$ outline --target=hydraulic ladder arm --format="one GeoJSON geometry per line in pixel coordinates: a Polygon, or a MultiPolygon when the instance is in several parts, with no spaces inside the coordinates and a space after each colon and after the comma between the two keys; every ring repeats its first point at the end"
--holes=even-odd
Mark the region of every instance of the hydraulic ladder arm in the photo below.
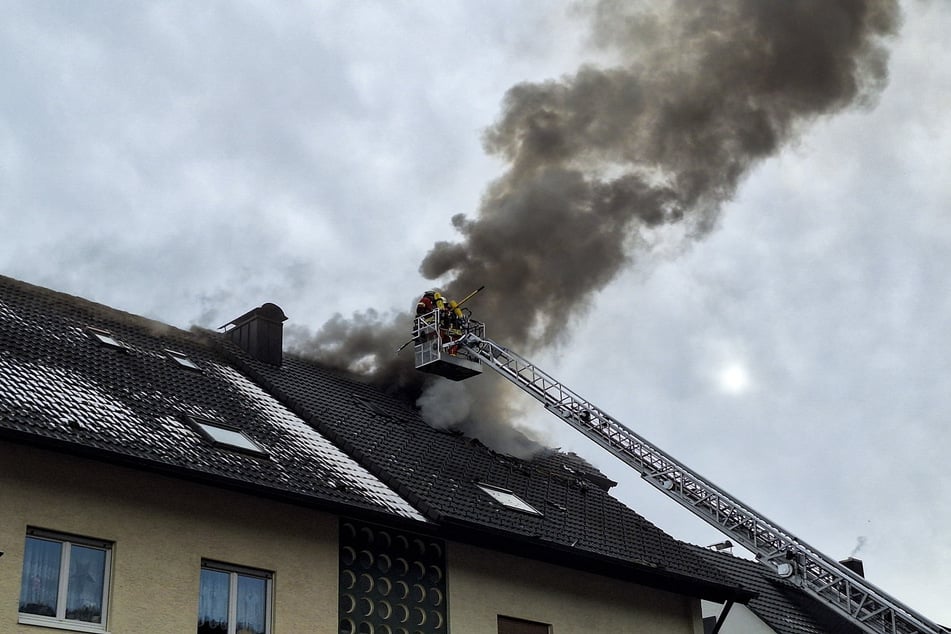
{"type": "Polygon", "coordinates": [[[791,534],[649,443],[589,401],[578,395],[519,355],[474,332],[468,332],[453,344],[498,373],[538,400],[551,412],[639,472],[643,479],[753,553],[759,561],[825,604],[865,631],[874,634],[944,634],[948,631],[927,619],[875,587],[863,578],[791,534]]]}

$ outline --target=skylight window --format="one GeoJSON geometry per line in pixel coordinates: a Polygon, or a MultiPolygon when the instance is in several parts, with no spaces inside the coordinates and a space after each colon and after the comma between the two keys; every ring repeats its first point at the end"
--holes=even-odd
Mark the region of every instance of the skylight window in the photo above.
{"type": "Polygon", "coordinates": [[[537,515],[542,515],[542,513],[510,491],[489,485],[477,483],[477,486],[490,496],[497,502],[508,508],[519,511],[537,515]]]}
{"type": "Polygon", "coordinates": [[[197,418],[188,416],[188,419],[203,436],[217,446],[223,447],[260,455],[267,456],[266,451],[241,431],[210,420],[197,418]]]}
{"type": "Polygon", "coordinates": [[[127,346],[114,337],[109,331],[99,329],[91,327],[86,328],[87,333],[104,345],[113,348],[123,350],[127,350],[127,346]]]}
{"type": "Polygon", "coordinates": [[[202,369],[185,354],[170,349],[166,349],[165,352],[167,356],[181,366],[188,369],[199,371],[202,369]]]}

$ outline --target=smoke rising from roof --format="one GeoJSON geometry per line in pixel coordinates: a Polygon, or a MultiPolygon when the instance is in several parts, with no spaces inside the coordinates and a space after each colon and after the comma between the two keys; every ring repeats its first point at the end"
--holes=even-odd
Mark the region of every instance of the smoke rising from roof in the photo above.
{"type": "Polygon", "coordinates": [[[868,540],[866,536],[858,536],[857,539],[856,545],[851,552],[849,556],[852,557],[856,557],[865,546],[868,540]]]}
{"type": "MultiPolygon", "coordinates": [[[[895,0],[724,0],[714,3],[680,0],[633,2],[603,0],[585,7],[591,23],[590,43],[617,61],[611,68],[584,66],[572,75],[544,82],[516,84],[505,95],[501,117],[484,134],[485,151],[507,160],[508,170],[488,186],[475,216],[456,215],[451,218],[459,240],[437,242],[419,265],[423,277],[440,282],[445,295],[459,298],[485,283],[487,290],[472,303],[476,316],[489,324],[489,336],[525,354],[563,341],[567,326],[587,309],[594,296],[632,262],[645,231],[677,223],[692,238],[701,238],[715,227],[722,207],[756,163],[776,153],[815,119],[854,105],[871,106],[887,81],[887,52],[882,39],[896,32],[900,19],[895,0]]],[[[375,383],[416,397],[432,379],[415,372],[407,355],[394,359],[393,350],[409,336],[410,312],[386,316],[370,312],[329,321],[305,347],[325,362],[361,370],[375,383]]],[[[475,406],[454,423],[463,427],[478,421],[481,432],[512,417],[511,402],[497,382],[482,378],[463,384],[475,406]]]]}

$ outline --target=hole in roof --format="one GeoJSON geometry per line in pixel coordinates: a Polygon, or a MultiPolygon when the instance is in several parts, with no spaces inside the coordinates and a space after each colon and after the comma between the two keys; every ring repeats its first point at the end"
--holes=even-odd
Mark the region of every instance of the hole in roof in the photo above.
{"type": "Polygon", "coordinates": [[[169,349],[165,349],[165,352],[168,357],[182,367],[192,370],[201,371],[201,368],[185,354],[180,352],[169,349]]]}
{"type": "Polygon", "coordinates": [[[127,346],[114,337],[109,331],[91,327],[87,327],[86,332],[105,346],[122,350],[127,350],[127,346]]]}
{"type": "Polygon", "coordinates": [[[502,488],[480,483],[476,485],[497,502],[508,508],[519,511],[537,515],[543,514],[511,491],[502,488]]]}
{"type": "Polygon", "coordinates": [[[387,418],[391,418],[390,414],[378,404],[356,394],[351,394],[356,403],[360,404],[370,412],[379,416],[387,418]]]}
{"type": "Polygon", "coordinates": [[[237,429],[223,425],[214,421],[188,416],[189,422],[208,440],[217,446],[239,450],[244,452],[267,456],[267,452],[243,432],[237,429]]]}

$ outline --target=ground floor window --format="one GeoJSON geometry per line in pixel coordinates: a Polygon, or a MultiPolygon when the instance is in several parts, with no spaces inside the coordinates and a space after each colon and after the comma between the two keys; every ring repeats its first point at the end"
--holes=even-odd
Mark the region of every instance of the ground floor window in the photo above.
{"type": "Polygon", "coordinates": [[[104,541],[34,528],[29,528],[26,535],[19,606],[19,623],[88,631],[104,630],[109,580],[111,543],[104,541]]]}
{"type": "Polygon", "coordinates": [[[202,561],[200,581],[198,623],[197,634],[270,634],[272,573],[218,562],[202,561]]]}
{"type": "Polygon", "coordinates": [[[551,625],[532,621],[499,615],[498,618],[498,634],[550,634],[552,631],[551,625]]]}

